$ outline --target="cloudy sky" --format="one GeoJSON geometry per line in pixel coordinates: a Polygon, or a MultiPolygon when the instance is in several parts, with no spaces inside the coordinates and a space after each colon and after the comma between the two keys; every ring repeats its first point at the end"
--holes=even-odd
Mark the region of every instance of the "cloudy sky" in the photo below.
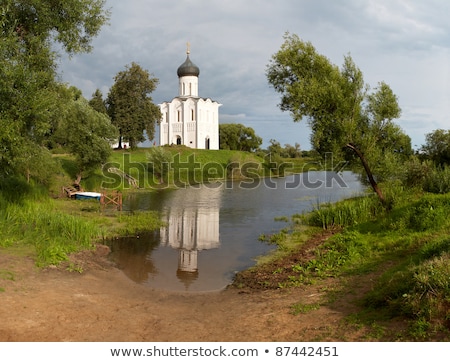
{"type": "Polygon", "coordinates": [[[288,113],[278,110],[279,96],[268,84],[265,73],[271,56],[279,50],[285,32],[292,33],[313,44],[318,52],[328,57],[332,63],[341,66],[345,55],[350,54],[363,73],[366,83],[375,88],[380,80],[389,84],[399,99],[403,114],[397,122],[411,138],[413,147],[418,149],[424,142],[426,134],[438,128],[449,129],[449,95],[450,2],[446,0],[250,0],[107,0],[106,5],[111,11],[111,21],[93,42],[94,49],[92,53],[61,59],[60,68],[63,81],[80,88],[88,100],[98,87],[106,97],[116,74],[134,61],[160,80],[158,87],[152,95],[154,103],[169,101],[178,94],[178,81],[176,70],[186,59],[186,43],[190,41],[191,59],[200,69],[199,96],[212,98],[222,104],[219,117],[221,123],[240,123],[253,128],[264,141],[263,146],[267,146],[272,138],[284,145],[299,143],[302,149],[310,149],[310,132],[306,123],[294,123],[288,113]]]}

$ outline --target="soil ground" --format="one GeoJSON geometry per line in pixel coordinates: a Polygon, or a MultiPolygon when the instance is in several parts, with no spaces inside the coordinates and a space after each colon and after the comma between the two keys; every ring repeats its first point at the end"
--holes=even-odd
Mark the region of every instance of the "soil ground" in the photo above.
{"type": "MultiPolygon", "coordinates": [[[[238,275],[234,284],[222,291],[207,293],[193,293],[189,294],[159,291],[132,282],[108,261],[107,255],[109,251],[105,246],[99,245],[96,251],[83,252],[72,257],[71,263],[83,266],[84,273],[68,270],[67,265],[56,268],[38,269],[31,257],[14,255],[6,251],[0,251],[0,341],[196,341],[257,341],[371,341],[389,338],[386,333],[391,336],[407,326],[403,321],[386,321],[383,325],[377,324],[376,328],[358,323],[355,313],[359,310],[357,301],[372,285],[372,275],[367,275],[347,280],[336,278],[321,281],[312,285],[286,289],[273,288],[283,276],[272,271],[292,264],[293,260],[289,259],[262,268],[249,270],[238,275]]],[[[314,241],[293,258],[308,258],[308,248],[313,248],[319,239],[314,241]]]]}

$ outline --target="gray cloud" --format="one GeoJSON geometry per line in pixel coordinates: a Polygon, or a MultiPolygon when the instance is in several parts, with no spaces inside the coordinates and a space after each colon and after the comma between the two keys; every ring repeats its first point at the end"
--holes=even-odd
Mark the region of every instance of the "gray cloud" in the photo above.
{"type": "Polygon", "coordinates": [[[448,66],[450,26],[446,18],[450,4],[444,1],[360,0],[329,1],[325,0],[245,0],[187,0],[183,1],[167,0],[106,0],[112,12],[111,22],[94,41],[94,52],[70,58],[62,57],[60,68],[63,80],[80,88],[88,99],[98,87],[106,95],[115,75],[134,60],[160,80],[159,86],[152,96],[156,103],[172,99],[178,92],[176,69],[185,59],[186,42],[191,42],[191,60],[200,67],[199,94],[224,104],[220,109],[221,122],[240,122],[252,127],[264,140],[266,146],[273,137],[282,144],[299,142],[303,149],[309,149],[309,131],[306,124],[297,124],[291,121],[289,115],[278,110],[279,97],[268,85],[264,72],[271,56],[280,48],[286,30],[310,42],[335,64],[341,65],[345,54],[349,53],[363,72],[367,83],[375,87],[379,81],[387,82],[398,96],[403,112],[399,124],[412,139],[414,145],[422,145],[425,134],[437,128],[447,128],[449,79],[448,66]]]}

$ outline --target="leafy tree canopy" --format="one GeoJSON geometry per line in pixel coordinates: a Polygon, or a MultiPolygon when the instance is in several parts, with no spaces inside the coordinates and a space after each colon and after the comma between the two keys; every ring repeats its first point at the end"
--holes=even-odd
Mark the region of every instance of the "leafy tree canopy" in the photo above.
{"type": "Polygon", "coordinates": [[[306,119],[312,130],[311,141],[313,148],[321,154],[332,152],[334,157],[351,161],[356,158],[360,160],[372,186],[383,202],[384,197],[379,188],[369,165],[377,165],[382,163],[384,158],[393,154],[406,154],[411,152],[410,140],[393,121],[400,116],[401,112],[396,96],[385,82],[380,82],[372,92],[364,82],[362,73],[349,55],[344,57],[344,65],[340,68],[332,63],[329,59],[317,52],[311,43],[301,40],[298,36],[286,33],[280,50],[272,56],[266,72],[268,81],[281,96],[280,109],[290,112],[295,122],[306,119]]]}
{"type": "Polygon", "coordinates": [[[450,131],[448,130],[438,129],[426,135],[426,143],[422,146],[421,150],[424,156],[432,160],[435,164],[439,166],[450,165],[450,131]]]}
{"type": "Polygon", "coordinates": [[[102,93],[98,88],[93,94],[91,99],[89,101],[89,105],[98,112],[105,114],[107,114],[107,110],[105,102],[103,98],[103,94],[102,93]]]}
{"type": "Polygon", "coordinates": [[[159,121],[161,117],[160,108],[154,104],[150,95],[156,88],[158,83],[158,79],[151,76],[149,72],[141,68],[138,64],[133,62],[130,66],[126,66],[125,70],[118,73],[114,78],[115,82],[111,88],[106,101],[108,111],[113,123],[118,129],[120,133],[120,140],[124,139],[129,141],[132,148],[136,147],[137,143],[145,141],[144,130],[149,140],[154,139],[155,127],[155,123],[159,121]]]}
{"type": "Polygon", "coordinates": [[[271,139],[267,150],[270,154],[274,155],[278,155],[283,158],[298,158],[302,156],[302,153],[300,149],[300,144],[296,142],[294,146],[293,146],[289,144],[285,144],[283,148],[280,143],[276,139],[271,139]]]}
{"type": "Polygon", "coordinates": [[[220,149],[235,150],[246,151],[250,152],[255,151],[259,148],[262,143],[262,138],[256,135],[254,129],[245,126],[241,124],[233,123],[227,124],[219,124],[219,137],[220,149]]]}
{"type": "Polygon", "coordinates": [[[109,11],[104,9],[106,0],[3,0],[0,9],[3,18],[0,23],[2,36],[14,34],[23,47],[28,48],[32,53],[36,44],[32,39],[37,38],[40,43],[46,43],[54,41],[60,44],[67,53],[71,54],[90,51],[92,39],[97,36],[101,28],[109,19],[109,11]]]}
{"type": "Polygon", "coordinates": [[[58,138],[63,144],[75,157],[78,170],[76,183],[79,184],[83,175],[105,163],[112,152],[111,143],[117,138],[117,131],[116,127],[112,125],[110,119],[106,114],[98,112],[91,107],[86,99],[79,95],[73,87],[69,90],[72,94],[73,98],[67,108],[67,113],[64,122],[59,128],[57,134],[58,138]]]}
{"type": "Polygon", "coordinates": [[[0,177],[26,173],[40,181],[47,177],[43,173],[49,167],[42,166],[42,176],[36,166],[37,164],[46,165],[45,158],[50,158],[49,153],[45,150],[65,111],[67,99],[63,87],[57,80],[56,63],[56,53],[52,45],[59,44],[62,50],[70,54],[89,51],[91,41],[108,19],[109,13],[103,9],[105,0],[3,0],[0,5],[0,149],[0,177]]]}

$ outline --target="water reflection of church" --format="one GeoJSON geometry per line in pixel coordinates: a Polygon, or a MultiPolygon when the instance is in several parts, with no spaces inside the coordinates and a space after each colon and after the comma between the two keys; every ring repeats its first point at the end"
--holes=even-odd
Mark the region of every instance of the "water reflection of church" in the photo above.
{"type": "Polygon", "coordinates": [[[179,250],[177,276],[187,286],[197,278],[198,274],[198,255],[199,251],[218,248],[220,244],[219,237],[219,208],[204,208],[199,207],[195,208],[178,209],[171,208],[166,217],[167,226],[161,228],[160,241],[160,246],[168,246],[179,250]]]}

